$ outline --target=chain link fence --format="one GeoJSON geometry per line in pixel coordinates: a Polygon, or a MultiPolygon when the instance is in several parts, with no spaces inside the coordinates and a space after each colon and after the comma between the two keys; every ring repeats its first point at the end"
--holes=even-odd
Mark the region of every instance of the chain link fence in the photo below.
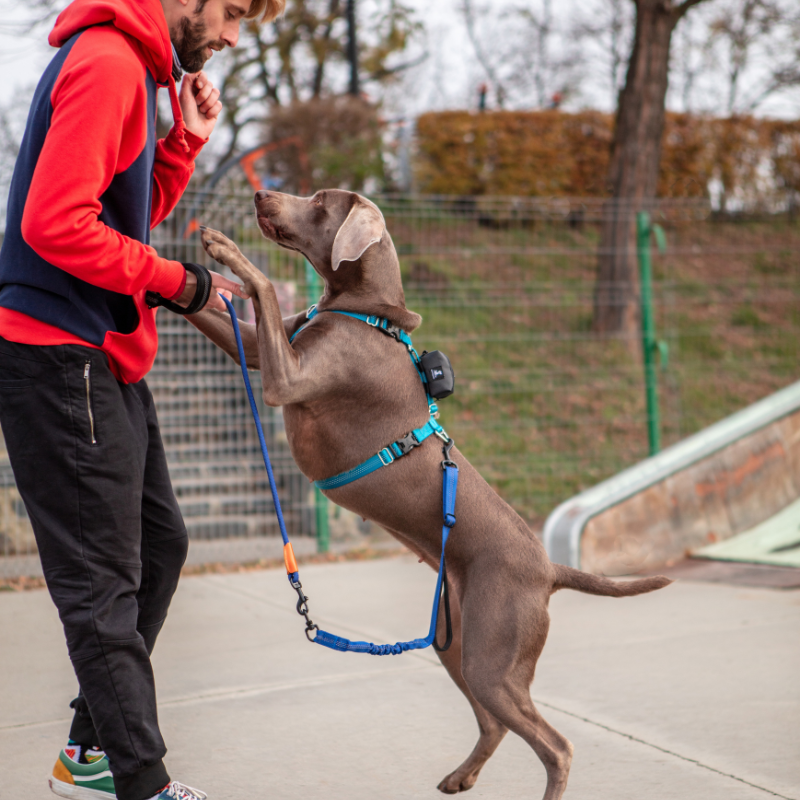
{"type": "MultiPolygon", "coordinates": [[[[639,332],[600,335],[593,330],[593,305],[601,223],[612,207],[602,200],[386,196],[374,198],[382,209],[400,258],[408,307],[423,315],[423,325],[413,334],[416,348],[446,351],[456,371],[456,394],[441,403],[442,423],[487,480],[535,527],[559,502],[648,455],[647,414],[639,332]]],[[[716,216],[704,201],[663,201],[650,206],[651,215],[667,232],[667,253],[654,256],[653,296],[657,339],[666,344],[658,377],[662,440],[665,446],[800,378],[800,225],[786,215],[716,216]]],[[[160,351],[148,381],[155,397],[174,485],[191,538],[210,561],[237,542],[275,542],[279,532],[239,369],[182,318],[159,311],[160,351]]],[[[163,256],[213,265],[202,252],[196,230],[197,223],[223,230],[274,282],[285,315],[304,309],[322,293],[319,279],[300,254],[278,248],[259,234],[253,211],[252,194],[222,190],[213,194],[187,193],[177,211],[153,233],[153,242],[163,256]]],[[[335,535],[358,536],[357,522],[322,504],[290,458],[280,410],[262,409],[264,425],[290,534],[312,540],[330,523],[335,535]]],[[[7,458],[0,452],[0,576],[35,571],[35,545],[7,458]]],[[[249,310],[239,302],[240,317],[247,318],[249,310]]]]}

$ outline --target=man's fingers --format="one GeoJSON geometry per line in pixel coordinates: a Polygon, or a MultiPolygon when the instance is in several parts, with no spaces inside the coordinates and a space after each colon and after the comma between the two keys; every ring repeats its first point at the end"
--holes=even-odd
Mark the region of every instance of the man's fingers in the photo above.
{"type": "Polygon", "coordinates": [[[227,312],[228,310],[226,305],[220,296],[216,292],[212,292],[212,294],[208,302],[205,307],[206,308],[227,312]]]}
{"type": "Polygon", "coordinates": [[[198,107],[202,108],[203,104],[205,104],[215,91],[219,96],[219,91],[214,88],[212,84],[207,83],[195,93],[195,99],[198,107]]]}
{"type": "Polygon", "coordinates": [[[194,76],[190,74],[185,74],[182,80],[179,94],[181,101],[188,101],[194,97],[194,76]]]}
{"type": "Polygon", "coordinates": [[[220,93],[218,89],[214,88],[209,92],[207,97],[202,103],[198,101],[198,107],[200,111],[208,116],[209,112],[215,105],[219,103],[220,93]]]}
{"type": "Polygon", "coordinates": [[[204,112],[207,119],[217,119],[223,108],[221,101],[217,101],[208,111],[204,112]]]}
{"type": "MultiPolygon", "coordinates": [[[[217,290],[225,290],[234,294],[243,299],[249,299],[249,295],[245,291],[243,286],[213,271],[210,271],[212,279],[212,287],[217,290]]],[[[212,291],[212,296],[216,297],[216,293],[212,291]]],[[[224,309],[224,303],[220,300],[224,309]]]]}

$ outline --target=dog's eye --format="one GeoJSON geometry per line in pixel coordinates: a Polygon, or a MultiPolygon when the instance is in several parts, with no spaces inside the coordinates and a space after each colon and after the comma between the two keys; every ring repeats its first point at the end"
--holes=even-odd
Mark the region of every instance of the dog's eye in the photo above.
{"type": "Polygon", "coordinates": [[[324,195],[322,194],[318,194],[314,199],[314,205],[318,207],[322,207],[324,203],[324,195]]]}

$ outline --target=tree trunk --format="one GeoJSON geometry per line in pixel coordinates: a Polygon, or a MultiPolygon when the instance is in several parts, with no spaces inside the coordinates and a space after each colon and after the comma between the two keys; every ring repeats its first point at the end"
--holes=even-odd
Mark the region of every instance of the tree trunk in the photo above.
{"type": "Polygon", "coordinates": [[[355,0],[347,0],[347,19],[348,27],[347,56],[350,67],[350,73],[349,94],[354,97],[360,97],[358,53],[355,0]]]}
{"type": "Polygon", "coordinates": [[[623,333],[637,341],[638,321],[638,275],[635,244],[635,213],[653,203],[658,179],[668,77],[671,36],[678,21],[689,8],[704,0],[687,0],[679,6],[671,0],[636,0],[637,14],[634,44],[628,67],[625,86],[620,93],[607,182],[613,196],[606,205],[602,227],[594,301],[594,330],[601,333],[623,333]]]}

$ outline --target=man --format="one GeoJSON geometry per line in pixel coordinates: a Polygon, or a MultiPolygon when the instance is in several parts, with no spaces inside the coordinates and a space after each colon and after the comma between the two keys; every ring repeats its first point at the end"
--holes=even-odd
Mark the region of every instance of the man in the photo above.
{"type": "Polygon", "coordinates": [[[285,0],[75,0],[58,18],[49,42],[60,49],[43,75],[33,101],[10,192],[6,234],[0,258],[0,421],[18,486],[31,518],[49,591],[59,611],[80,689],[68,745],[60,754],[49,783],[56,794],[73,798],[164,799],[196,800],[207,795],[170,780],[162,760],[166,750],[158,726],[154,682],[149,658],[175,588],[187,549],[187,534],[171,487],[152,398],[143,379],[154,361],[157,345],[154,298],[191,308],[224,307],[214,288],[242,293],[238,285],[200,267],[163,259],[148,245],[149,231],[169,214],[187,185],[197,156],[213,129],[220,110],[219,93],[200,69],[213,52],[236,45],[241,19],[272,19],[283,10],[285,0]],[[168,87],[175,123],[165,140],[154,139],[157,87],[168,87]],[[178,96],[174,80],[187,70],[178,96]]]}

